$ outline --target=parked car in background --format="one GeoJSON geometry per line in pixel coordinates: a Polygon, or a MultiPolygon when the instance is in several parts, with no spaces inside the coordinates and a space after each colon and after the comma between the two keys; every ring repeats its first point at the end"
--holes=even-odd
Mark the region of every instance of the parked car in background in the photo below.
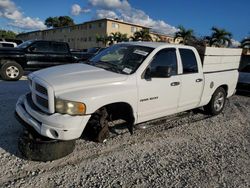
{"type": "Polygon", "coordinates": [[[18,45],[22,43],[23,43],[23,41],[19,39],[14,39],[4,38],[0,38],[0,42],[12,42],[17,44],[18,45]]]}
{"type": "Polygon", "coordinates": [[[247,66],[242,67],[239,71],[239,77],[237,87],[237,91],[246,92],[250,92],[250,64],[245,65],[247,66]]]}
{"type": "Polygon", "coordinates": [[[19,80],[23,74],[24,70],[36,70],[52,66],[71,63],[74,63],[78,61],[77,55],[70,52],[68,43],[62,42],[48,41],[38,40],[31,40],[23,43],[19,45],[15,48],[0,48],[0,74],[3,80],[19,80]]]}
{"type": "Polygon", "coordinates": [[[0,41],[0,48],[6,47],[11,48],[13,48],[17,46],[17,44],[13,42],[6,42],[0,41]]]}
{"type": "Polygon", "coordinates": [[[93,47],[86,50],[88,51],[85,52],[74,52],[75,56],[76,54],[77,56],[78,57],[80,61],[84,61],[88,60],[99,53],[100,52],[104,49],[106,48],[97,47],[93,47]]]}

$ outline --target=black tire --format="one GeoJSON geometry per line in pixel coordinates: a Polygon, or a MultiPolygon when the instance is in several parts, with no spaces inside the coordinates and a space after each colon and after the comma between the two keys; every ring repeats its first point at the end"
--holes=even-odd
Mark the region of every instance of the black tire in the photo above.
{"type": "Polygon", "coordinates": [[[217,88],[213,95],[212,96],[212,97],[209,103],[205,106],[204,107],[205,112],[211,115],[217,115],[222,112],[223,108],[224,109],[226,98],[226,94],[225,90],[221,87],[217,88]]]}
{"type": "Polygon", "coordinates": [[[84,135],[85,135],[91,140],[102,143],[106,141],[109,136],[108,118],[108,114],[106,108],[101,108],[93,114],[92,115],[84,131],[84,135]]]}
{"type": "Polygon", "coordinates": [[[23,156],[29,160],[38,161],[43,161],[43,162],[55,160],[64,157],[73,152],[73,151],[75,147],[75,140],[65,141],[54,140],[52,139],[46,138],[25,130],[23,134],[20,137],[18,142],[18,146],[19,150],[23,156]]]}
{"type": "Polygon", "coordinates": [[[23,75],[24,72],[23,69],[20,64],[19,64],[14,61],[7,60],[6,63],[4,63],[1,67],[0,73],[3,80],[11,81],[15,81],[20,79],[23,75]]]}

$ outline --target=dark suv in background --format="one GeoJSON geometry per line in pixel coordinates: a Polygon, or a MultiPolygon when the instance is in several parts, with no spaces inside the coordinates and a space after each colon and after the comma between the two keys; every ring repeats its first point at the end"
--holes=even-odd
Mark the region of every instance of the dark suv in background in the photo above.
{"type": "Polygon", "coordinates": [[[80,57],[80,54],[74,54],[70,52],[69,45],[64,42],[47,41],[39,40],[30,40],[32,41],[27,41],[21,44],[14,48],[0,48],[0,74],[3,80],[19,80],[23,74],[24,70],[36,70],[52,66],[70,63],[77,63],[80,57]]]}

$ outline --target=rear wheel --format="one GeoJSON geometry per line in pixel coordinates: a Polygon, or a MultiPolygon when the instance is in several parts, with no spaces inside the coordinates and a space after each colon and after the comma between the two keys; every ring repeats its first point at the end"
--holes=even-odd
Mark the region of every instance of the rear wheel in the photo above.
{"type": "Polygon", "coordinates": [[[23,68],[19,64],[14,61],[8,61],[2,65],[0,72],[1,76],[3,80],[13,81],[18,80],[22,77],[23,73],[23,68]]]}
{"type": "Polygon", "coordinates": [[[223,108],[224,109],[226,98],[226,94],[225,90],[221,87],[219,87],[214,93],[210,101],[204,108],[204,109],[208,114],[213,115],[217,115],[222,112],[223,108]]]}

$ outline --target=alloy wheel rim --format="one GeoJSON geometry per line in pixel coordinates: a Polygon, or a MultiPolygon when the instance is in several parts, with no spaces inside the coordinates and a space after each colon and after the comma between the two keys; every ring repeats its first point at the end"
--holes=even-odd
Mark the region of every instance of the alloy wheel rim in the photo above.
{"type": "Polygon", "coordinates": [[[225,99],[224,96],[225,95],[221,92],[219,92],[216,96],[214,102],[214,109],[217,111],[219,111],[223,108],[225,99]]]}
{"type": "Polygon", "coordinates": [[[18,77],[19,73],[19,69],[18,68],[14,66],[11,66],[7,68],[6,71],[6,75],[10,78],[14,78],[18,77]]]}

